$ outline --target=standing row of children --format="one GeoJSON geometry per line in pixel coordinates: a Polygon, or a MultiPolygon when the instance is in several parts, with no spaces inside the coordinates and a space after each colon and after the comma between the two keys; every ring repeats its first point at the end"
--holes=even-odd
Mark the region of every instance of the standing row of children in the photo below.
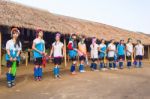
{"type": "MultiPolygon", "coordinates": [[[[122,69],[124,65],[125,64],[123,64],[126,57],[127,62],[127,68],[131,68],[133,58],[135,60],[134,63],[136,67],[141,67],[142,65],[142,58],[144,54],[144,48],[140,40],[137,40],[137,45],[133,48],[132,40],[130,37],[125,47],[124,40],[120,40],[120,42],[116,47],[115,43],[114,45],[115,41],[113,38],[108,45],[107,47],[104,39],[101,40],[101,44],[97,44],[97,40],[94,36],[92,39],[92,43],[90,46],[90,52],[91,62],[92,60],[90,67],[92,71],[98,70],[98,66],[100,70],[104,70],[107,69],[106,64],[106,60],[110,61],[109,62],[109,68],[112,70],[117,70],[117,67],[116,62],[119,61],[119,68],[122,69]],[[96,65],[100,64],[99,65],[99,66],[96,65]]],[[[6,52],[7,50],[6,57],[8,72],[6,73],[7,83],[8,87],[10,88],[15,85],[15,79],[16,75],[13,73],[12,75],[12,66],[15,61],[17,66],[20,60],[20,54],[22,49],[22,45],[18,38],[20,34],[20,32],[18,28],[12,28],[11,31],[11,39],[7,41],[6,46],[6,52]]],[[[89,64],[88,63],[87,44],[86,46],[85,40],[85,36],[80,36],[80,40],[77,44],[77,36],[76,34],[72,34],[67,45],[68,51],[69,56],[72,61],[72,65],[70,67],[70,71],[72,75],[76,74],[77,58],[78,55],[79,57],[80,63],[79,68],[79,72],[85,72],[85,63],[89,64]]],[[[43,61],[43,57],[47,55],[45,51],[45,42],[43,39],[43,31],[39,28],[36,32],[36,37],[33,41],[32,50],[33,48],[34,65],[35,63],[34,70],[34,77],[36,81],[40,81],[42,77],[43,73],[42,66],[43,61]]],[[[60,40],[61,36],[61,34],[56,32],[55,41],[52,45],[52,47],[50,53],[49,58],[53,58],[54,65],[55,65],[53,69],[54,77],[56,78],[60,78],[60,67],[62,60],[62,59],[66,53],[65,54],[65,49],[63,44],[60,40]]]]}

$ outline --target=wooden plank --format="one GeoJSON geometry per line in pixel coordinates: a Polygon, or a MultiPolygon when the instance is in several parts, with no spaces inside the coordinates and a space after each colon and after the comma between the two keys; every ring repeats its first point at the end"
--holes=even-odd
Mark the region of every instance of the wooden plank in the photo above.
{"type": "Polygon", "coordinates": [[[67,65],[67,61],[66,48],[66,39],[64,37],[64,51],[65,49],[64,54],[65,54],[64,58],[65,64],[65,68],[67,65]]]}
{"type": "Polygon", "coordinates": [[[1,52],[2,46],[2,41],[1,43],[2,39],[1,41],[2,37],[1,38],[2,34],[0,31],[0,77],[2,73],[2,65],[1,61],[2,57],[2,50],[1,52]]]}
{"type": "Polygon", "coordinates": [[[27,67],[28,65],[28,51],[26,51],[25,54],[26,60],[25,58],[26,63],[25,61],[27,67]]]}
{"type": "Polygon", "coordinates": [[[150,46],[148,44],[148,59],[150,62],[150,46]]]}

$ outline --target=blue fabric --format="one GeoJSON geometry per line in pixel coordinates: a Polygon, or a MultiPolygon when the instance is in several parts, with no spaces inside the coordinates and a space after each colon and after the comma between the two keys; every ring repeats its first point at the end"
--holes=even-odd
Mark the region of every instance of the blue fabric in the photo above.
{"type": "Polygon", "coordinates": [[[112,63],[109,63],[109,68],[112,68],[112,63]]]}
{"type": "Polygon", "coordinates": [[[97,69],[97,64],[95,62],[93,65],[93,69],[97,69]]]}
{"type": "Polygon", "coordinates": [[[142,67],[142,62],[139,62],[139,67],[142,67]]]}
{"type": "Polygon", "coordinates": [[[102,63],[100,63],[100,68],[103,68],[104,66],[104,64],[102,63]]]}
{"type": "Polygon", "coordinates": [[[134,61],[134,65],[137,66],[137,61],[134,61]]]}
{"type": "Polygon", "coordinates": [[[117,67],[116,62],[113,63],[113,64],[114,69],[115,68],[117,67]]]}
{"type": "Polygon", "coordinates": [[[131,62],[127,62],[127,66],[130,67],[131,66],[131,62]]]}
{"type": "Polygon", "coordinates": [[[53,70],[54,75],[58,75],[58,72],[57,67],[54,67],[53,70]]]}
{"type": "Polygon", "coordinates": [[[114,60],[116,63],[118,56],[117,58],[117,54],[115,54],[114,56],[114,60]]]}
{"type": "MultiPolygon", "coordinates": [[[[16,51],[10,50],[10,54],[12,58],[17,58],[17,61],[20,61],[20,56],[17,57],[17,52],[19,51],[16,51]]],[[[5,60],[6,58],[6,62],[8,60],[10,60],[10,58],[6,52],[5,60]]]]}
{"type": "MultiPolygon", "coordinates": [[[[100,51],[99,58],[103,58],[105,55],[105,53],[101,52],[100,51]]],[[[106,51],[106,47],[101,47],[103,48],[99,49],[105,52],[106,51]]]]}
{"type": "MultiPolygon", "coordinates": [[[[44,43],[42,42],[38,43],[35,45],[35,47],[36,49],[43,52],[44,50],[44,43]]],[[[40,53],[34,50],[33,52],[34,56],[34,58],[44,57],[40,54],[40,53]]]]}
{"type": "Polygon", "coordinates": [[[119,55],[124,55],[125,53],[124,54],[125,48],[125,46],[121,44],[118,44],[117,48],[118,54],[119,55]]]}
{"type": "Polygon", "coordinates": [[[34,68],[34,77],[38,77],[38,68],[34,68]]]}
{"type": "Polygon", "coordinates": [[[80,63],[79,67],[79,71],[84,70],[84,65],[81,65],[80,63]]]}
{"type": "Polygon", "coordinates": [[[119,62],[119,67],[122,67],[123,66],[123,62],[119,62]]]}
{"type": "Polygon", "coordinates": [[[129,62],[127,62],[127,66],[129,66],[129,62]]]}
{"type": "Polygon", "coordinates": [[[60,70],[58,66],[57,68],[57,74],[59,75],[60,74],[60,70]]]}
{"type": "Polygon", "coordinates": [[[12,73],[11,76],[11,80],[14,81],[15,79],[15,75],[14,77],[12,73]]]}
{"type": "Polygon", "coordinates": [[[95,63],[91,63],[90,69],[91,68],[93,68],[93,64],[95,63]]]}
{"type": "Polygon", "coordinates": [[[73,50],[69,50],[69,57],[72,58],[76,57],[77,55],[77,51],[73,50]]]}
{"type": "Polygon", "coordinates": [[[42,68],[40,66],[38,69],[38,76],[41,77],[42,77],[43,73],[42,72],[42,68]]]}
{"type": "Polygon", "coordinates": [[[74,72],[75,70],[75,65],[72,65],[70,69],[71,72],[74,72]]]}
{"type": "Polygon", "coordinates": [[[11,82],[12,78],[12,77],[10,73],[6,73],[6,77],[8,82],[11,82]]]}

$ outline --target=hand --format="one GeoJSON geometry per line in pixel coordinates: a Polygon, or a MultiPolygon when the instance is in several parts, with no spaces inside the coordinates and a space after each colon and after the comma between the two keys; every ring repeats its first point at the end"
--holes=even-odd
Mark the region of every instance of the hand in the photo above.
{"type": "Polygon", "coordinates": [[[44,55],[44,52],[40,51],[40,54],[43,55],[44,55]]]}
{"type": "Polygon", "coordinates": [[[12,59],[14,58],[10,57],[10,61],[14,60],[12,59]]]}
{"type": "Polygon", "coordinates": [[[49,58],[51,59],[52,58],[50,54],[49,58]]]}
{"type": "Polygon", "coordinates": [[[43,53],[44,56],[48,55],[46,54],[48,53],[43,53]]]}
{"type": "Polygon", "coordinates": [[[17,59],[18,58],[13,58],[13,61],[16,61],[17,59]]]}

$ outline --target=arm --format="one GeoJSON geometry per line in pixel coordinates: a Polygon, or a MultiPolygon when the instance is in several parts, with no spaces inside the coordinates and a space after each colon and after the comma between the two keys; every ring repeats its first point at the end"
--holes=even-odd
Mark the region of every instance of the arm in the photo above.
{"type": "Polygon", "coordinates": [[[51,57],[54,51],[54,47],[52,46],[50,54],[50,58],[51,57]]]}
{"type": "Polygon", "coordinates": [[[144,57],[144,46],[142,50],[143,55],[144,57]]]}
{"type": "Polygon", "coordinates": [[[7,49],[6,51],[10,59],[11,62],[12,60],[12,58],[10,54],[10,51],[7,49]]]}
{"type": "Polygon", "coordinates": [[[10,49],[9,51],[10,47],[9,42],[7,42],[6,45],[6,51],[10,59],[11,62],[12,60],[12,58],[10,54],[10,49]]]}
{"type": "Polygon", "coordinates": [[[32,49],[36,51],[41,54],[44,53],[42,52],[37,49],[36,50],[35,43],[33,41],[32,49]]]}

